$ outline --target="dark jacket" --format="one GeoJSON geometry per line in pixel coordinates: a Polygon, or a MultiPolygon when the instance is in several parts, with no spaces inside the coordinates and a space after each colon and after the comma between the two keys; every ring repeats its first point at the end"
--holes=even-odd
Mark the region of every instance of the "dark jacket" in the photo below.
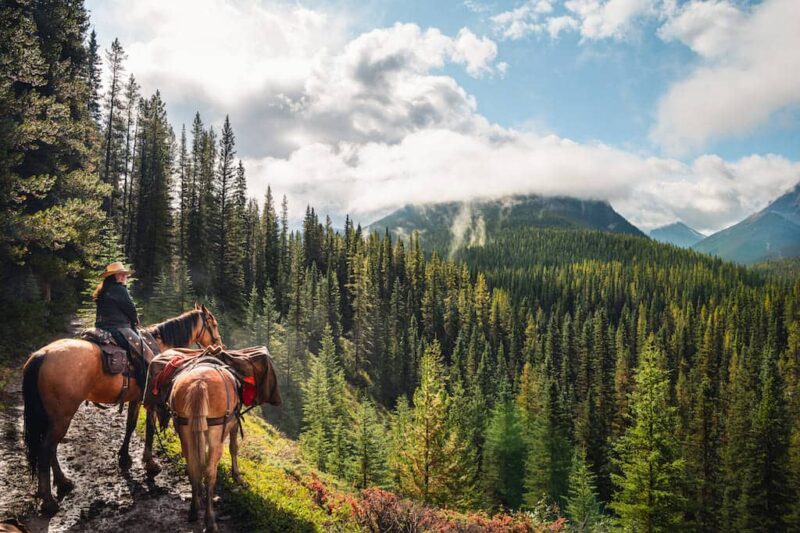
{"type": "Polygon", "coordinates": [[[104,280],[103,287],[96,301],[97,309],[95,327],[106,329],[107,328],[132,327],[138,325],[139,319],[135,305],[125,285],[118,283],[112,276],[104,280]]]}

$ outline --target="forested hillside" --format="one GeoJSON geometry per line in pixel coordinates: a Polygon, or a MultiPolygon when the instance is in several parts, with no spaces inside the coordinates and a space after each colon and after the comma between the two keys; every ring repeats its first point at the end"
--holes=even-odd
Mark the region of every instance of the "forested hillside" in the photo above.
{"type": "Polygon", "coordinates": [[[246,170],[236,156],[235,124],[199,115],[176,136],[159,93],[140,96],[133,73],[126,73],[124,45],[114,40],[104,57],[111,77],[99,91],[100,46],[88,35],[86,12],[71,3],[55,11],[47,1],[3,5],[1,120],[4,328],[30,346],[39,332],[52,330],[79,305],[79,297],[107,262],[126,257],[138,271],[134,294],[148,323],[182,312],[196,299],[205,302],[218,317],[227,346],[268,345],[278,366],[284,408],[265,416],[299,443],[309,463],[358,489],[380,486],[426,504],[465,510],[525,510],[524,519],[538,526],[565,515],[577,531],[603,530],[615,523],[629,531],[790,531],[800,527],[800,281],[768,276],[715,259],[636,236],[573,229],[499,228],[492,238],[447,260],[425,252],[417,234],[398,241],[386,232],[364,232],[348,218],[341,233],[309,205],[299,232],[290,230],[287,200],[248,198],[246,170]]]}
{"type": "Polygon", "coordinates": [[[426,205],[408,205],[370,224],[369,230],[381,233],[387,228],[394,238],[407,238],[416,231],[421,236],[425,250],[437,250],[441,254],[451,254],[463,247],[479,246],[492,239],[498,231],[532,227],[547,227],[581,229],[592,229],[617,233],[644,236],[642,232],[614,210],[608,202],[567,197],[547,197],[530,194],[463,202],[449,202],[426,205]]]}

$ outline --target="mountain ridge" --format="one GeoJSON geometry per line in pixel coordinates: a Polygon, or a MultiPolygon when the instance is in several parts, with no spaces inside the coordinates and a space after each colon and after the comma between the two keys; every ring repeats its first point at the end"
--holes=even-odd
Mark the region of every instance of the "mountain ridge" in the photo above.
{"type": "Polygon", "coordinates": [[[695,250],[717,256],[721,258],[745,264],[752,264],[768,260],[788,258],[800,256],[800,182],[795,187],[783,194],[760,211],[749,216],[743,220],[708,237],[692,246],[695,250]]]}
{"type": "Polygon", "coordinates": [[[688,248],[700,241],[706,238],[706,236],[681,221],[676,222],[653,229],[649,233],[650,237],[660,242],[671,244],[684,248],[688,248]]]}
{"type": "Polygon", "coordinates": [[[647,237],[644,233],[615,211],[608,202],[600,200],[584,200],[564,196],[514,195],[495,199],[477,200],[416,205],[408,204],[369,225],[368,229],[383,231],[385,227],[396,237],[405,238],[415,231],[419,232],[426,248],[452,253],[460,248],[481,245],[500,230],[519,227],[548,227],[598,230],[647,237]]]}

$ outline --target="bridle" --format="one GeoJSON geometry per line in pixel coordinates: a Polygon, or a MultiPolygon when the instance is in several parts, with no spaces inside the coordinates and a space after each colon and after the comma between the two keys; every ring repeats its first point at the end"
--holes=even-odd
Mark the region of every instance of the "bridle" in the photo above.
{"type": "Polygon", "coordinates": [[[200,314],[202,322],[202,327],[197,337],[198,339],[194,342],[201,348],[199,340],[202,338],[204,333],[208,331],[211,337],[212,345],[222,344],[221,338],[215,335],[212,329],[208,325],[207,318],[205,312],[201,311],[200,314]]]}

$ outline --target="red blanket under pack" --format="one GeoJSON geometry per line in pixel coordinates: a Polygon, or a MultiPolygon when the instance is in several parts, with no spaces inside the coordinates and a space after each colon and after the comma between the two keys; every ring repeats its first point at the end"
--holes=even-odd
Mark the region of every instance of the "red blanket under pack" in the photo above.
{"type": "Polygon", "coordinates": [[[191,356],[174,356],[167,364],[156,377],[151,391],[154,397],[158,397],[159,391],[164,384],[169,382],[176,371],[179,368],[188,360],[195,359],[191,356]]]}

